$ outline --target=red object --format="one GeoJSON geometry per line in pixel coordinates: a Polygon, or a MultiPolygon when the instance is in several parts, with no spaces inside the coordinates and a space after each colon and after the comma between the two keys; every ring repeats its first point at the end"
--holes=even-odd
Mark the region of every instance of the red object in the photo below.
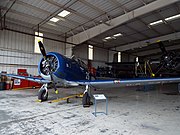
{"type": "Polygon", "coordinates": [[[10,90],[11,83],[10,85],[10,83],[6,83],[6,90],[10,90]]]}
{"type": "MultiPolygon", "coordinates": [[[[43,85],[41,84],[36,82],[30,81],[29,82],[29,87],[37,87],[35,88],[40,87],[43,85]]],[[[33,77],[42,78],[39,76],[35,76],[33,77]]]]}
{"type": "Polygon", "coordinates": [[[19,69],[17,70],[18,74],[18,75],[27,76],[28,76],[27,69],[19,69]]]}
{"type": "MultiPolygon", "coordinates": [[[[36,82],[31,81],[22,79],[16,79],[12,80],[14,81],[13,89],[26,88],[30,88],[37,87],[35,88],[40,87],[41,87],[42,84],[40,84],[36,82]]],[[[18,74],[19,75],[24,76],[28,76],[27,69],[19,69],[17,70],[18,74]]],[[[34,76],[37,77],[39,76],[34,76]]]]}
{"type": "Polygon", "coordinates": [[[96,69],[93,67],[92,67],[88,69],[91,74],[95,76],[96,76],[96,69]]]}

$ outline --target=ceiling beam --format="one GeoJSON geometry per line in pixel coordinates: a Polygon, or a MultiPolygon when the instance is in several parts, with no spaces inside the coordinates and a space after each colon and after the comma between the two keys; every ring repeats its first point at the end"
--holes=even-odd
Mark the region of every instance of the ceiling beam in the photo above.
{"type": "Polygon", "coordinates": [[[142,4],[147,5],[147,1],[146,3],[145,0],[139,0],[142,4]]]}
{"type": "MultiPolygon", "coordinates": [[[[147,27],[159,35],[161,35],[161,33],[156,30],[156,29],[152,27],[147,27]]],[[[135,18],[146,26],[150,25],[149,24],[145,22],[141,19],[139,18],[135,18]]]]}
{"type": "MultiPolygon", "coordinates": [[[[34,24],[25,22],[11,18],[7,18],[7,23],[9,23],[21,26],[26,27],[32,30],[33,29],[31,29],[34,24]]],[[[44,26],[40,28],[40,32],[44,33],[45,32],[51,34],[53,34],[59,36],[59,34],[63,33],[59,31],[55,31],[57,30],[52,28],[51,29],[44,26]]],[[[64,38],[63,36],[62,38],[64,38]]]]}
{"type": "MultiPolygon", "coordinates": [[[[35,10],[48,16],[52,14],[52,13],[46,10],[39,8],[27,3],[17,0],[16,3],[17,4],[21,5],[28,8],[35,10]]],[[[59,16],[57,16],[55,17],[63,21],[68,21],[70,24],[75,26],[80,25],[80,23],[70,19],[61,17],[59,16]]]]}
{"type": "MultiPolygon", "coordinates": [[[[9,12],[13,14],[19,15],[26,18],[30,18],[30,19],[38,21],[38,22],[43,20],[43,19],[30,15],[24,13],[11,9],[9,12]]],[[[49,22],[48,26],[49,24],[52,28],[52,25],[54,28],[55,26],[57,30],[58,26],[65,28],[63,29],[65,30],[72,29],[66,26],[62,25],[61,25],[57,23],[49,22]]],[[[2,10],[6,10],[8,8],[2,7],[2,10]]]]}
{"type": "Polygon", "coordinates": [[[136,48],[143,47],[147,46],[149,44],[156,43],[158,39],[159,40],[163,41],[170,40],[175,40],[180,39],[180,32],[175,32],[177,33],[174,33],[158,37],[150,39],[137,42],[136,42],[129,44],[117,47],[116,46],[116,50],[123,51],[124,51],[136,48]]]}
{"type": "Polygon", "coordinates": [[[132,27],[127,24],[125,26],[135,32],[139,34],[148,39],[149,38],[150,38],[148,35],[144,34],[140,31],[135,29],[135,28],[132,27]]]}
{"type": "Polygon", "coordinates": [[[121,4],[116,0],[110,0],[110,2],[114,4],[116,6],[117,6],[125,12],[123,13],[127,13],[128,11],[128,9],[121,4]]]}
{"type": "MultiPolygon", "coordinates": [[[[67,1],[69,2],[65,2],[67,3],[63,5],[62,9],[59,9],[59,8],[51,14],[49,15],[44,19],[41,20],[43,21],[41,21],[35,26],[32,28],[34,29],[39,27],[47,22],[53,17],[58,14],[61,10],[66,9],[66,5],[70,3],[71,1],[67,1]]],[[[76,3],[78,1],[76,0],[74,1],[73,1],[74,2],[69,5],[70,6],[76,3]]],[[[66,25],[65,27],[67,27],[66,25]]],[[[71,29],[70,27],[69,29],[71,29]]],[[[57,24],[58,24],[58,23],[57,22],[57,24]]]]}
{"type": "MultiPolygon", "coordinates": [[[[144,51],[137,53],[132,53],[135,55],[147,57],[149,56],[153,56],[155,54],[159,54],[157,53],[162,54],[161,50],[159,49],[161,48],[156,48],[158,49],[147,50],[149,51],[144,51]]],[[[166,47],[165,47],[167,51],[171,51],[175,50],[175,52],[178,48],[179,50],[180,48],[179,44],[175,45],[173,45],[166,47]]]]}
{"type": "Polygon", "coordinates": [[[107,13],[106,12],[97,7],[90,3],[85,0],[79,0],[80,2],[89,7],[93,9],[101,14],[107,13]]]}
{"type": "MultiPolygon", "coordinates": [[[[68,11],[86,20],[91,20],[93,19],[89,17],[74,10],[69,7],[65,9],[69,10],[68,11]]],[[[51,4],[52,5],[57,6],[55,7],[63,8],[63,5],[59,3],[52,0],[43,0],[51,4]]]]}
{"type": "Polygon", "coordinates": [[[2,14],[1,18],[4,17],[4,19],[6,15],[11,9],[16,2],[16,0],[14,0],[10,6],[8,9],[7,7],[7,9],[3,15],[2,14]]]}
{"type": "Polygon", "coordinates": [[[100,34],[118,26],[124,23],[140,16],[145,14],[156,10],[169,5],[179,1],[180,0],[158,0],[151,3],[134,10],[127,13],[123,15],[117,17],[106,22],[111,24],[111,26],[108,26],[104,24],[100,24],[94,27],[82,32],[68,38],[67,39],[68,42],[71,42],[75,44],[80,44],[100,34]]]}
{"type": "Polygon", "coordinates": [[[157,17],[162,19],[165,23],[165,24],[172,32],[176,32],[176,30],[168,23],[170,22],[165,21],[165,19],[159,12],[155,11],[155,16],[157,16],[157,17]]]}
{"type": "MultiPolygon", "coordinates": [[[[118,5],[125,13],[129,12],[129,9],[128,9],[122,5],[117,1],[115,0],[111,0],[111,1],[114,5],[118,5]]],[[[147,38],[149,38],[149,36],[145,34],[144,34],[141,32],[129,26],[128,26],[130,29],[142,35],[147,38]]],[[[143,0],[138,0],[145,5],[147,5],[147,3],[143,0]]],[[[141,20],[139,18],[138,21],[139,21],[145,25],[146,26],[148,25],[141,20]]],[[[127,26],[127,25],[126,24],[126,26],[127,26]]],[[[149,27],[148,26],[148,28],[149,28],[149,27]]]]}

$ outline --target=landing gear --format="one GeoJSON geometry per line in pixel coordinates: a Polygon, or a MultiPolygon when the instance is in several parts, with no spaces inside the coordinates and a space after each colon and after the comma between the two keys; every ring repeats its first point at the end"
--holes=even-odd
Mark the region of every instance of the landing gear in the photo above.
{"type": "Polygon", "coordinates": [[[82,101],[83,107],[89,107],[90,105],[90,97],[88,93],[89,92],[85,92],[83,96],[82,101]]]}
{"type": "Polygon", "coordinates": [[[38,100],[41,102],[46,101],[48,99],[48,95],[47,84],[44,84],[40,89],[38,95],[38,100]]]}
{"type": "Polygon", "coordinates": [[[83,107],[88,107],[93,104],[90,100],[91,98],[89,93],[91,92],[88,92],[89,87],[90,86],[86,85],[86,91],[85,89],[84,94],[82,100],[83,107]]]}

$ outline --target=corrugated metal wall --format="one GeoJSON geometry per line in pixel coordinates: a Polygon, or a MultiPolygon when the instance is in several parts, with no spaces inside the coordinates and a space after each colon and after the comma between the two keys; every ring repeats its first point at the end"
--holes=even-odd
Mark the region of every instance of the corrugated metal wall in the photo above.
{"type": "Polygon", "coordinates": [[[97,68],[99,66],[108,66],[104,63],[107,62],[108,62],[108,56],[109,58],[108,54],[109,56],[109,51],[107,50],[95,47],[94,48],[94,60],[92,62],[93,67],[97,68]]]}
{"type": "Polygon", "coordinates": [[[109,59],[108,57],[108,62],[113,62],[115,52],[116,53],[118,52],[113,51],[109,51],[109,57],[108,55],[109,59]]]}
{"type": "MultiPolygon", "coordinates": [[[[26,68],[29,74],[38,75],[37,68],[38,63],[41,57],[42,57],[41,54],[38,54],[34,53],[34,37],[32,36],[27,35],[15,32],[4,30],[0,30],[0,71],[6,71],[9,73],[17,73],[17,69],[20,68],[26,68]]],[[[54,51],[64,54],[65,45],[62,43],[55,41],[44,39],[44,44],[47,52],[50,51],[54,51]]],[[[31,33],[35,33],[31,30],[27,29],[23,27],[17,26],[11,26],[12,29],[13,27],[17,30],[25,31],[31,33]]],[[[61,39],[56,36],[44,33],[44,36],[62,40],[64,39],[61,39]]]]}
{"type": "Polygon", "coordinates": [[[83,60],[85,61],[83,62],[87,62],[88,56],[88,49],[87,45],[77,45],[79,46],[75,46],[73,49],[73,55],[75,55],[77,57],[82,59],[83,60]]]}
{"type": "MultiPolygon", "coordinates": [[[[94,48],[93,57],[92,66],[96,68],[99,66],[108,66],[104,64],[106,63],[104,62],[108,62],[109,57],[108,50],[103,49],[95,47],[94,48]]],[[[83,44],[85,45],[80,45],[73,48],[73,54],[77,57],[81,58],[83,61],[87,63],[88,57],[88,49],[87,45],[83,44]]]]}

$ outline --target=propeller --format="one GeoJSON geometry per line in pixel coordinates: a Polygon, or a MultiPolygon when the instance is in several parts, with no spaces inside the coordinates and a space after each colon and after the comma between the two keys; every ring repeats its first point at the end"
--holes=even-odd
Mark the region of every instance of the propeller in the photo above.
{"type": "Polygon", "coordinates": [[[163,43],[163,41],[162,43],[160,40],[156,42],[159,44],[160,49],[162,52],[162,57],[161,55],[159,66],[157,68],[156,73],[158,73],[163,67],[170,71],[175,70],[178,64],[178,61],[180,61],[180,57],[178,57],[178,56],[175,52],[171,51],[168,52],[165,47],[163,43]]]}
{"type": "Polygon", "coordinates": [[[168,53],[163,43],[159,40],[156,42],[159,44],[160,50],[161,50],[163,55],[167,55],[168,53]]]}
{"type": "Polygon", "coordinates": [[[42,55],[43,55],[43,56],[46,61],[46,53],[43,43],[40,41],[38,41],[39,47],[40,50],[42,55]]]}
{"type": "Polygon", "coordinates": [[[43,72],[48,75],[49,73],[53,86],[54,89],[56,94],[58,94],[58,91],[56,87],[55,82],[53,78],[53,72],[56,68],[57,64],[57,59],[54,57],[47,57],[46,51],[42,42],[40,41],[38,41],[40,52],[41,50],[41,54],[42,54],[45,61],[44,60],[43,65],[44,67],[43,72]]]}

